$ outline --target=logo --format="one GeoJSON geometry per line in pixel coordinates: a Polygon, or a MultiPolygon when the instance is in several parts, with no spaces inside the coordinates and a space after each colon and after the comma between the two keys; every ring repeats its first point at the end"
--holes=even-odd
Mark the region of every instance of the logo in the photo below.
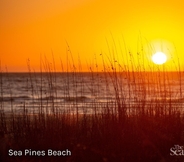
{"type": "Polygon", "coordinates": [[[176,145],[173,146],[175,147],[170,148],[170,155],[173,156],[184,156],[184,146],[176,145]]]}

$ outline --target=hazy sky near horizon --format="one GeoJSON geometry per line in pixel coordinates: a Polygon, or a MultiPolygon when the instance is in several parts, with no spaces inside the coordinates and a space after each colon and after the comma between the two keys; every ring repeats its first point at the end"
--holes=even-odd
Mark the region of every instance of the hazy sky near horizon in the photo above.
{"type": "Polygon", "coordinates": [[[66,67],[66,55],[69,54],[67,47],[67,42],[77,65],[79,56],[85,71],[85,64],[92,64],[95,56],[100,66],[100,54],[107,56],[112,55],[113,52],[118,55],[121,64],[131,65],[125,58],[124,43],[126,43],[126,47],[136,59],[142,44],[145,49],[144,56],[140,58],[146,58],[149,65],[150,57],[155,51],[164,51],[168,56],[168,61],[165,65],[171,66],[171,63],[176,62],[178,57],[182,64],[184,61],[184,50],[183,46],[184,38],[184,12],[183,7],[184,3],[180,0],[129,0],[116,0],[112,1],[98,0],[34,0],[30,1],[20,0],[0,0],[0,57],[2,69],[6,65],[9,71],[27,71],[27,65],[26,61],[29,57],[31,61],[31,67],[38,71],[40,66],[40,57],[45,56],[52,61],[52,51],[53,53],[58,71],[60,67],[60,58],[66,67]]]}

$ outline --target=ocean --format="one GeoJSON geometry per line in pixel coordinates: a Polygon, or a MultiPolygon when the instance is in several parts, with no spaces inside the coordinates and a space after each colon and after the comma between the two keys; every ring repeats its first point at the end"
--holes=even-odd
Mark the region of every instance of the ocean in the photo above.
{"type": "Polygon", "coordinates": [[[1,111],[8,113],[12,113],[12,111],[17,114],[22,113],[25,109],[30,113],[39,113],[40,109],[46,113],[52,113],[52,111],[74,113],[77,111],[79,113],[85,113],[89,114],[99,112],[105,107],[114,107],[119,106],[126,107],[127,111],[133,108],[138,108],[141,103],[149,107],[152,105],[159,105],[174,106],[177,108],[182,109],[184,100],[183,96],[184,92],[184,77],[182,72],[125,72],[97,73],[93,72],[85,73],[79,73],[69,72],[67,73],[1,73],[0,78],[0,101],[1,111]]]}

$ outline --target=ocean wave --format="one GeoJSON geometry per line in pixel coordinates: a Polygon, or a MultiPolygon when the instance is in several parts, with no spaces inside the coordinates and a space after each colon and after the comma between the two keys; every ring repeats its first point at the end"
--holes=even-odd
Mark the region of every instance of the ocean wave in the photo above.
{"type": "Polygon", "coordinates": [[[85,96],[80,96],[74,97],[70,96],[68,97],[54,96],[50,95],[52,96],[41,97],[43,98],[39,98],[36,100],[41,100],[45,101],[49,100],[47,101],[52,100],[62,100],[64,102],[87,102],[91,99],[85,96]]]}
{"type": "Polygon", "coordinates": [[[84,102],[85,100],[85,102],[90,99],[85,96],[81,96],[79,97],[67,97],[63,98],[65,102],[84,102]]]}
{"type": "Polygon", "coordinates": [[[12,96],[8,97],[0,97],[0,102],[6,102],[20,100],[28,100],[31,98],[28,96],[12,96]]]}

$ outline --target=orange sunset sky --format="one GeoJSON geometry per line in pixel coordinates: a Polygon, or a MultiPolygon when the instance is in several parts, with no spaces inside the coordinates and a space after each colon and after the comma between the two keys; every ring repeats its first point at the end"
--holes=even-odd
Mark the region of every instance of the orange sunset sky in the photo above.
{"type": "Polygon", "coordinates": [[[69,44],[73,57],[75,63],[78,64],[78,57],[80,57],[81,63],[84,71],[88,70],[86,66],[90,66],[96,59],[99,66],[102,64],[100,54],[109,57],[115,52],[120,64],[130,66],[130,62],[127,58],[126,49],[130,51],[135,60],[135,67],[137,62],[137,52],[140,52],[143,45],[144,51],[140,57],[140,62],[145,59],[144,63],[151,66],[155,66],[150,59],[152,54],[157,51],[162,51],[168,56],[168,61],[164,65],[171,70],[176,70],[175,62],[179,59],[182,66],[184,59],[184,12],[183,8],[184,4],[181,0],[117,0],[110,1],[104,0],[35,0],[28,1],[21,0],[0,0],[0,52],[1,68],[8,67],[8,71],[27,71],[27,59],[31,59],[31,66],[34,70],[39,71],[40,63],[40,57],[45,55],[52,62],[52,50],[54,55],[57,70],[60,71],[60,58],[66,68],[66,55],[70,53],[67,50],[67,43],[69,44]]]}

